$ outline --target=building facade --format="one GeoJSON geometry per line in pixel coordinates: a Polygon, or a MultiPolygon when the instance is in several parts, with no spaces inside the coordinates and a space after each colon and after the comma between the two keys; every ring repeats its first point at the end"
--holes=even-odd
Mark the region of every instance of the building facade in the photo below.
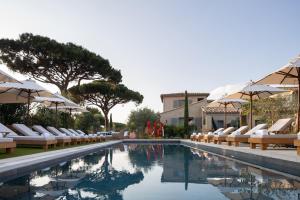
{"type": "MultiPolygon", "coordinates": [[[[223,107],[203,107],[202,110],[202,114],[203,118],[202,123],[202,132],[206,132],[218,129],[219,128],[223,128],[224,126],[224,111],[225,111],[223,107]]],[[[240,126],[241,116],[240,111],[234,108],[227,108],[226,121],[227,127],[228,127],[232,126],[236,128],[240,126]]]]}
{"type": "MultiPolygon", "coordinates": [[[[210,93],[188,93],[190,123],[196,126],[198,131],[206,132],[218,129],[219,128],[224,127],[224,108],[220,107],[206,107],[212,101],[207,99],[210,93]]],[[[175,126],[183,126],[184,122],[184,93],[173,93],[169,94],[163,94],[160,96],[163,104],[163,111],[160,115],[160,121],[165,124],[175,126]]],[[[240,112],[236,109],[230,107],[227,111],[227,127],[231,126],[238,127],[240,124],[240,112]]]]}
{"type": "MultiPolygon", "coordinates": [[[[162,94],[161,96],[161,100],[163,104],[163,112],[159,114],[161,118],[161,122],[166,124],[168,125],[179,126],[183,126],[184,120],[184,105],[185,99],[184,101],[185,94],[183,93],[172,93],[170,94],[162,94]]],[[[200,130],[202,129],[202,114],[201,109],[207,105],[207,98],[209,95],[209,93],[188,93],[190,123],[195,125],[199,131],[200,130]]]]}

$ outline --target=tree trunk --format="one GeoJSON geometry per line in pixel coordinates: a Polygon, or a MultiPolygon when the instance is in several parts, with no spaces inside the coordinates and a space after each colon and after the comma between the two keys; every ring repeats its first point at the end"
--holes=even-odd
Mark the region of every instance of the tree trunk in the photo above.
{"type": "Polygon", "coordinates": [[[105,131],[108,131],[109,129],[109,125],[108,112],[103,112],[105,121],[105,131]]]}

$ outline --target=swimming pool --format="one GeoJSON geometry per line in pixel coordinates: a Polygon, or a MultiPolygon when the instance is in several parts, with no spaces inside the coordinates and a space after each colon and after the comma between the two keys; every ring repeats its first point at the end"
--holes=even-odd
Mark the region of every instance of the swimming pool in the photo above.
{"type": "Polygon", "coordinates": [[[141,199],[171,199],[266,199],[298,199],[300,191],[300,183],[293,179],[262,170],[198,150],[193,149],[179,145],[154,144],[149,145],[139,144],[120,144],[110,148],[104,149],[94,153],[65,162],[60,163],[59,165],[39,170],[15,179],[0,183],[0,198],[5,200],[18,199],[24,200],[31,199],[115,199],[113,200],[126,199],[134,200],[141,199]]]}

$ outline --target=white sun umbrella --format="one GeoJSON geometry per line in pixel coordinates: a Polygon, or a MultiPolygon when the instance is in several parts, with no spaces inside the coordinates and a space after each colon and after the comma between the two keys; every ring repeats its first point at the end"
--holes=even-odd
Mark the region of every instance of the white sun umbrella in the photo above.
{"type": "MultiPolygon", "coordinates": [[[[78,105],[76,106],[58,106],[57,109],[62,111],[67,112],[71,113],[70,114],[70,116],[73,112],[74,113],[89,112],[84,108],[83,108],[78,105]]],[[[55,107],[48,107],[51,109],[56,109],[55,107]]]]}
{"type": "Polygon", "coordinates": [[[207,105],[209,106],[207,107],[224,107],[224,128],[227,128],[227,107],[232,107],[238,109],[240,108],[242,104],[248,103],[248,101],[242,99],[230,98],[222,98],[217,100],[216,100],[207,105]]]}
{"type": "Polygon", "coordinates": [[[262,99],[266,98],[272,95],[284,92],[286,92],[286,90],[280,89],[275,87],[267,86],[269,85],[257,84],[256,84],[252,82],[249,84],[241,90],[240,91],[227,96],[226,98],[244,99],[250,101],[250,128],[252,128],[252,124],[253,110],[252,112],[253,104],[253,100],[262,99]]]}
{"type": "Polygon", "coordinates": [[[38,84],[34,81],[30,79],[25,81],[17,82],[6,82],[0,83],[0,103],[27,103],[27,119],[29,119],[29,109],[30,103],[31,103],[35,96],[49,96],[53,95],[47,90],[43,87],[38,84]],[[11,98],[6,98],[9,97],[11,98]]]}
{"type": "Polygon", "coordinates": [[[5,72],[1,70],[0,71],[0,82],[20,82],[13,77],[5,72]]]}
{"type": "Polygon", "coordinates": [[[297,57],[292,60],[287,64],[281,68],[269,74],[257,82],[257,83],[262,84],[271,84],[290,85],[297,85],[298,87],[298,103],[297,122],[297,131],[299,131],[300,129],[300,55],[297,56],[297,57]]]}
{"type": "Polygon", "coordinates": [[[67,98],[57,93],[56,92],[53,96],[64,100],[64,105],[67,106],[74,106],[81,107],[79,105],[67,98]]]}

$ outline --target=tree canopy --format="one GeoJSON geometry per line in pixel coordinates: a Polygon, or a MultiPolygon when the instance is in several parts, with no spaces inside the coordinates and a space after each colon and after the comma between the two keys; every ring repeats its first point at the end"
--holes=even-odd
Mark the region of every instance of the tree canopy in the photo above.
{"type": "Polygon", "coordinates": [[[100,108],[103,113],[105,120],[105,126],[107,130],[109,126],[108,115],[110,110],[117,104],[122,104],[127,103],[131,101],[137,104],[141,104],[143,100],[143,96],[138,92],[128,89],[125,85],[121,84],[117,84],[110,82],[102,80],[98,80],[89,83],[75,86],[69,89],[72,96],[80,101],[85,101],[89,104],[95,105],[100,108]]]}
{"type": "Polygon", "coordinates": [[[84,112],[78,115],[76,115],[75,121],[75,125],[76,129],[79,129],[85,132],[86,133],[96,133],[96,132],[101,130],[100,126],[104,124],[104,118],[103,116],[97,108],[93,108],[89,107],[87,108],[86,109],[90,112],[84,112]]]}
{"type": "Polygon", "coordinates": [[[34,35],[30,33],[22,33],[19,38],[15,40],[11,39],[0,39],[0,61],[8,66],[12,70],[29,76],[39,81],[56,85],[60,89],[62,93],[66,93],[70,83],[75,82],[79,85],[82,80],[96,80],[100,79],[112,81],[116,83],[121,82],[122,76],[119,70],[112,68],[109,61],[94,53],[80,46],[70,43],[60,43],[50,38],[38,35],[34,35]]]}
{"type": "Polygon", "coordinates": [[[129,116],[127,124],[128,126],[131,130],[135,130],[139,133],[143,133],[146,127],[148,119],[153,125],[154,121],[159,120],[159,114],[148,108],[141,108],[143,109],[132,110],[129,116]]]}

